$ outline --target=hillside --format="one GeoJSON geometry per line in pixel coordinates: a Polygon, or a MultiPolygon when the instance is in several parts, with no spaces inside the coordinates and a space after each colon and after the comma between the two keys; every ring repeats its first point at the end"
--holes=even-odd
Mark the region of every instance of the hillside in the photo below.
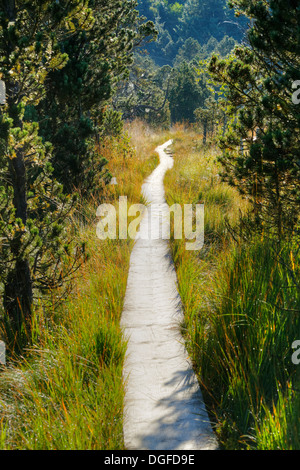
{"type": "Polygon", "coordinates": [[[149,52],[152,59],[159,65],[173,65],[174,61],[181,50],[187,47],[187,44],[192,44],[192,48],[196,51],[204,58],[217,47],[220,42],[224,42],[224,38],[237,42],[241,42],[245,37],[247,27],[247,23],[245,19],[235,17],[234,11],[230,9],[226,0],[189,0],[177,1],[139,0],[138,7],[140,14],[153,21],[158,31],[158,38],[157,42],[149,44],[146,48],[149,52]]]}

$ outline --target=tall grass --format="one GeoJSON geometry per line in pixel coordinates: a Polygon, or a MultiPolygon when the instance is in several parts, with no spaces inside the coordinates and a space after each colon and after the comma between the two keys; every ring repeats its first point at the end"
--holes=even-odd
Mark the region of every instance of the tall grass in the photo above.
{"type": "Polygon", "coordinates": [[[292,343],[300,337],[300,329],[299,256],[297,246],[285,243],[277,244],[266,235],[251,238],[246,242],[235,242],[228,231],[228,223],[233,227],[239,221],[239,213],[247,212],[247,202],[242,200],[235,190],[220,182],[218,175],[219,167],[215,160],[216,151],[213,147],[207,148],[198,145],[196,136],[192,133],[189,137],[175,142],[174,149],[175,168],[166,177],[167,198],[169,203],[205,203],[205,244],[200,252],[185,252],[184,241],[172,240],[172,246],[180,292],[185,311],[185,322],[184,329],[187,345],[202,387],[220,443],[227,449],[298,449],[300,431],[299,414],[299,369],[292,362],[292,343]]]}
{"type": "Polygon", "coordinates": [[[105,142],[99,150],[101,157],[106,156],[111,174],[116,177],[118,184],[99,188],[98,194],[91,195],[90,202],[84,201],[73,221],[72,228],[75,237],[86,245],[86,261],[81,267],[70,294],[59,307],[55,307],[57,291],[52,303],[36,308],[32,322],[31,337],[21,357],[12,350],[8,350],[8,363],[0,372],[0,449],[56,449],[92,449],[123,449],[123,395],[122,366],[126,347],[119,324],[125,292],[132,240],[99,240],[96,236],[96,208],[102,201],[117,205],[118,195],[126,195],[129,202],[141,202],[141,187],[143,180],[157,164],[157,156],[153,152],[156,143],[162,138],[148,130],[143,137],[139,134],[146,131],[141,123],[135,122],[121,138],[105,142]]]}
{"type": "Polygon", "coordinates": [[[129,256],[129,245],[108,241],[100,244],[90,231],[88,247],[90,259],[82,268],[71,295],[58,310],[45,314],[40,310],[36,310],[32,329],[35,341],[25,352],[23,358],[15,358],[1,374],[0,383],[1,428],[2,432],[1,449],[122,449],[122,364],[125,348],[118,322],[122,309],[122,302],[126,285],[126,274],[129,256]]]}
{"type": "MultiPolygon", "coordinates": [[[[275,421],[285,410],[280,406],[285,402],[289,388],[294,391],[297,386],[297,367],[292,362],[292,343],[300,336],[300,322],[299,318],[300,294],[294,283],[294,278],[299,271],[299,266],[289,264],[291,248],[285,245],[277,248],[267,239],[260,240],[254,239],[250,245],[238,246],[232,251],[229,259],[222,265],[222,270],[215,279],[215,290],[219,296],[210,319],[210,329],[207,335],[205,354],[200,365],[202,373],[211,389],[217,390],[216,396],[226,425],[231,427],[230,434],[234,433],[238,441],[246,446],[257,445],[260,449],[265,447],[260,427],[267,415],[275,421]],[[277,408],[280,413],[270,413],[277,408]]],[[[280,435],[280,439],[285,442],[283,449],[290,448],[299,437],[299,421],[296,435],[286,436],[280,435]]],[[[279,440],[274,448],[280,448],[279,440]]],[[[224,428],[220,434],[224,439],[224,428]]]]}

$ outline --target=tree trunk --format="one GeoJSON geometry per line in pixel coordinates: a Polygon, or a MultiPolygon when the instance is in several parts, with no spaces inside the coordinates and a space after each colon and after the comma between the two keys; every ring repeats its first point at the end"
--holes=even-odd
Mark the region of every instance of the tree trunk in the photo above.
{"type": "Polygon", "coordinates": [[[277,162],[275,162],[275,177],[276,197],[276,203],[275,207],[276,213],[277,227],[278,239],[280,240],[281,238],[283,229],[282,224],[282,203],[280,193],[280,174],[278,170],[277,162]]]}
{"type": "MultiPolygon", "coordinates": [[[[32,286],[32,279],[28,259],[24,258],[22,252],[22,238],[25,233],[21,231],[16,233],[11,243],[11,251],[14,258],[14,264],[8,274],[4,288],[4,294],[3,303],[12,325],[16,330],[20,330],[24,322],[29,326],[31,317],[33,297],[32,286]]],[[[24,157],[22,149],[18,149],[16,157],[9,159],[9,171],[10,179],[14,193],[13,200],[13,204],[16,210],[15,217],[21,219],[24,226],[26,226],[27,220],[27,189],[26,170],[24,157]]],[[[16,5],[15,0],[5,0],[3,6],[10,21],[15,21],[16,17],[16,5]]],[[[8,108],[12,110],[15,104],[14,100],[15,96],[16,83],[7,83],[8,97],[8,108]]],[[[14,123],[15,127],[23,128],[23,123],[18,117],[14,123]]],[[[14,50],[15,44],[9,42],[7,45],[9,54],[14,50]]]]}
{"type": "Polygon", "coordinates": [[[207,125],[208,123],[206,118],[203,122],[203,145],[205,145],[207,140],[207,125]]]}
{"type": "Polygon", "coordinates": [[[28,260],[18,259],[15,264],[14,269],[10,272],[6,281],[4,293],[4,307],[9,317],[12,326],[15,330],[19,331],[24,324],[27,329],[30,328],[30,324],[32,309],[32,303],[33,299],[32,292],[32,286],[31,275],[28,260]]]}
{"type": "MultiPolygon", "coordinates": [[[[6,282],[4,292],[4,307],[8,315],[13,326],[19,330],[24,322],[24,320],[29,327],[32,310],[33,295],[32,288],[32,279],[28,259],[22,257],[22,238],[25,232],[19,231],[15,236],[11,243],[11,250],[15,260],[15,264],[9,273],[6,282]]],[[[20,150],[16,157],[11,159],[9,163],[9,168],[12,185],[14,192],[13,203],[16,210],[16,218],[21,219],[23,224],[26,225],[27,219],[27,194],[26,171],[24,158],[20,150]]]]}
{"type": "Polygon", "coordinates": [[[226,114],[224,111],[224,115],[223,128],[223,136],[225,135],[227,124],[227,119],[226,114]]]}

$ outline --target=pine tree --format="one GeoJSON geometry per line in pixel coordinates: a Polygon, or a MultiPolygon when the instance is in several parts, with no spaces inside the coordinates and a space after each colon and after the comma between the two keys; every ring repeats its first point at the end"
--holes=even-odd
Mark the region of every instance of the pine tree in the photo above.
{"type": "Polygon", "coordinates": [[[293,0],[248,1],[237,0],[232,2],[238,14],[245,14],[250,18],[251,26],[248,32],[248,45],[239,46],[228,60],[220,60],[214,56],[210,64],[210,70],[216,80],[227,87],[228,111],[232,117],[231,125],[221,142],[224,153],[221,159],[225,169],[224,174],[225,179],[239,188],[241,192],[251,198],[254,208],[256,224],[274,227],[280,239],[286,228],[293,229],[298,219],[300,198],[299,184],[300,170],[299,166],[300,144],[299,138],[300,118],[299,107],[292,102],[292,83],[299,78],[300,68],[300,16],[298,2],[293,0]]]}
{"type": "Polygon", "coordinates": [[[222,40],[224,36],[230,32],[233,37],[238,40],[241,38],[242,34],[241,30],[234,20],[234,15],[230,9],[228,8],[227,1],[221,0],[185,0],[183,11],[176,30],[184,40],[190,37],[198,40],[200,44],[204,44],[212,37],[218,41],[222,40]]]}
{"type": "Polygon", "coordinates": [[[118,82],[126,77],[128,68],[132,61],[132,49],[146,38],[150,38],[155,34],[154,25],[139,18],[135,0],[122,1],[118,0],[89,0],[87,3],[93,14],[93,21],[88,29],[78,28],[70,35],[66,35],[56,44],[61,53],[67,53],[68,61],[65,67],[51,71],[47,78],[47,88],[45,97],[40,103],[36,111],[42,136],[53,143],[53,158],[54,174],[63,185],[66,192],[71,192],[74,188],[79,189],[82,195],[93,192],[103,178],[104,182],[109,181],[109,175],[105,168],[106,160],[97,154],[95,143],[100,141],[105,130],[106,110],[109,106],[118,82]]]}
{"type": "Polygon", "coordinates": [[[172,80],[170,88],[169,99],[172,122],[178,122],[182,121],[195,122],[195,117],[194,113],[196,109],[203,106],[205,99],[209,97],[209,92],[206,86],[205,80],[201,77],[198,76],[196,69],[193,64],[189,64],[183,61],[178,68],[174,68],[172,75],[172,80]]]}
{"type": "Polygon", "coordinates": [[[216,131],[224,118],[223,114],[217,101],[213,97],[213,95],[205,100],[204,107],[196,109],[194,113],[197,123],[202,127],[203,133],[203,144],[205,145],[207,143],[207,139],[209,132],[213,138],[215,130],[216,131]]]}
{"type": "Polygon", "coordinates": [[[134,57],[134,61],[129,70],[129,78],[119,83],[117,92],[114,97],[113,102],[115,109],[120,110],[124,119],[129,120],[140,118],[147,122],[153,127],[168,128],[170,124],[170,112],[167,99],[168,97],[168,87],[170,72],[170,66],[158,68],[150,57],[135,53],[134,57]]]}
{"type": "MultiPolygon", "coordinates": [[[[4,286],[4,306],[13,327],[20,331],[24,325],[30,326],[34,298],[45,291],[53,288],[62,283],[65,276],[63,260],[71,246],[65,232],[65,220],[71,210],[72,200],[62,195],[61,188],[52,177],[51,154],[51,145],[43,141],[39,134],[39,125],[35,122],[29,122],[24,119],[25,106],[37,106],[45,94],[49,72],[65,67],[68,57],[57,48],[57,43],[66,33],[71,34],[75,27],[88,28],[92,19],[85,1],[75,0],[66,2],[46,0],[33,1],[19,0],[0,0],[0,75],[6,86],[6,103],[1,106],[0,125],[0,174],[1,200],[0,204],[1,254],[1,281],[4,286]]],[[[71,263],[69,273],[75,266],[71,263]]]]}

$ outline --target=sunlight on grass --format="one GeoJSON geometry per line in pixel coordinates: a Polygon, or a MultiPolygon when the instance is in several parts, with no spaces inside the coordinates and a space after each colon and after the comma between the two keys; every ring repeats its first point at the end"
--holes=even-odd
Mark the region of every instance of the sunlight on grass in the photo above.
{"type": "Polygon", "coordinates": [[[251,448],[270,449],[299,448],[299,419],[295,418],[299,406],[295,389],[299,389],[299,373],[291,361],[291,343],[300,336],[299,308],[300,298],[295,284],[299,270],[299,255],[296,247],[284,246],[279,249],[267,236],[254,237],[245,242],[237,236],[238,243],[233,240],[231,232],[238,223],[240,215],[246,213],[248,205],[246,200],[242,200],[236,190],[221,182],[218,174],[217,151],[213,146],[203,147],[192,131],[189,137],[174,140],[174,171],[168,173],[165,182],[168,203],[205,203],[205,244],[200,252],[189,252],[185,250],[184,241],[173,239],[171,244],[177,273],[179,288],[185,311],[185,323],[182,327],[188,349],[201,385],[220,443],[227,449],[251,448]],[[291,382],[293,382],[292,391],[288,392],[291,382]]]}
{"type": "Polygon", "coordinates": [[[196,131],[184,125],[177,125],[169,131],[155,132],[139,120],[126,126],[124,135],[117,140],[107,140],[100,153],[107,158],[110,171],[118,183],[99,188],[99,193],[91,195],[89,203],[82,205],[74,216],[72,227],[75,239],[85,243],[86,258],[74,282],[70,293],[58,308],[56,302],[59,292],[53,294],[53,305],[35,310],[30,343],[21,358],[8,351],[8,362],[0,373],[0,449],[124,449],[123,434],[123,407],[124,389],[122,369],[126,347],[119,324],[123,306],[132,240],[98,240],[96,236],[97,208],[103,201],[117,205],[119,196],[127,195],[129,204],[142,202],[141,189],[144,180],[158,164],[157,146],[173,138],[174,168],[167,173],[165,180],[166,197],[169,204],[205,204],[205,243],[201,251],[186,251],[185,240],[170,240],[185,315],[182,332],[205,398],[212,422],[220,443],[226,449],[299,449],[299,369],[291,361],[293,341],[300,338],[300,299],[298,285],[300,265],[298,244],[277,246],[264,233],[244,240],[237,235],[235,241],[232,236],[242,214],[247,213],[248,203],[240,197],[236,190],[220,181],[216,147],[203,147],[196,131]]]}

